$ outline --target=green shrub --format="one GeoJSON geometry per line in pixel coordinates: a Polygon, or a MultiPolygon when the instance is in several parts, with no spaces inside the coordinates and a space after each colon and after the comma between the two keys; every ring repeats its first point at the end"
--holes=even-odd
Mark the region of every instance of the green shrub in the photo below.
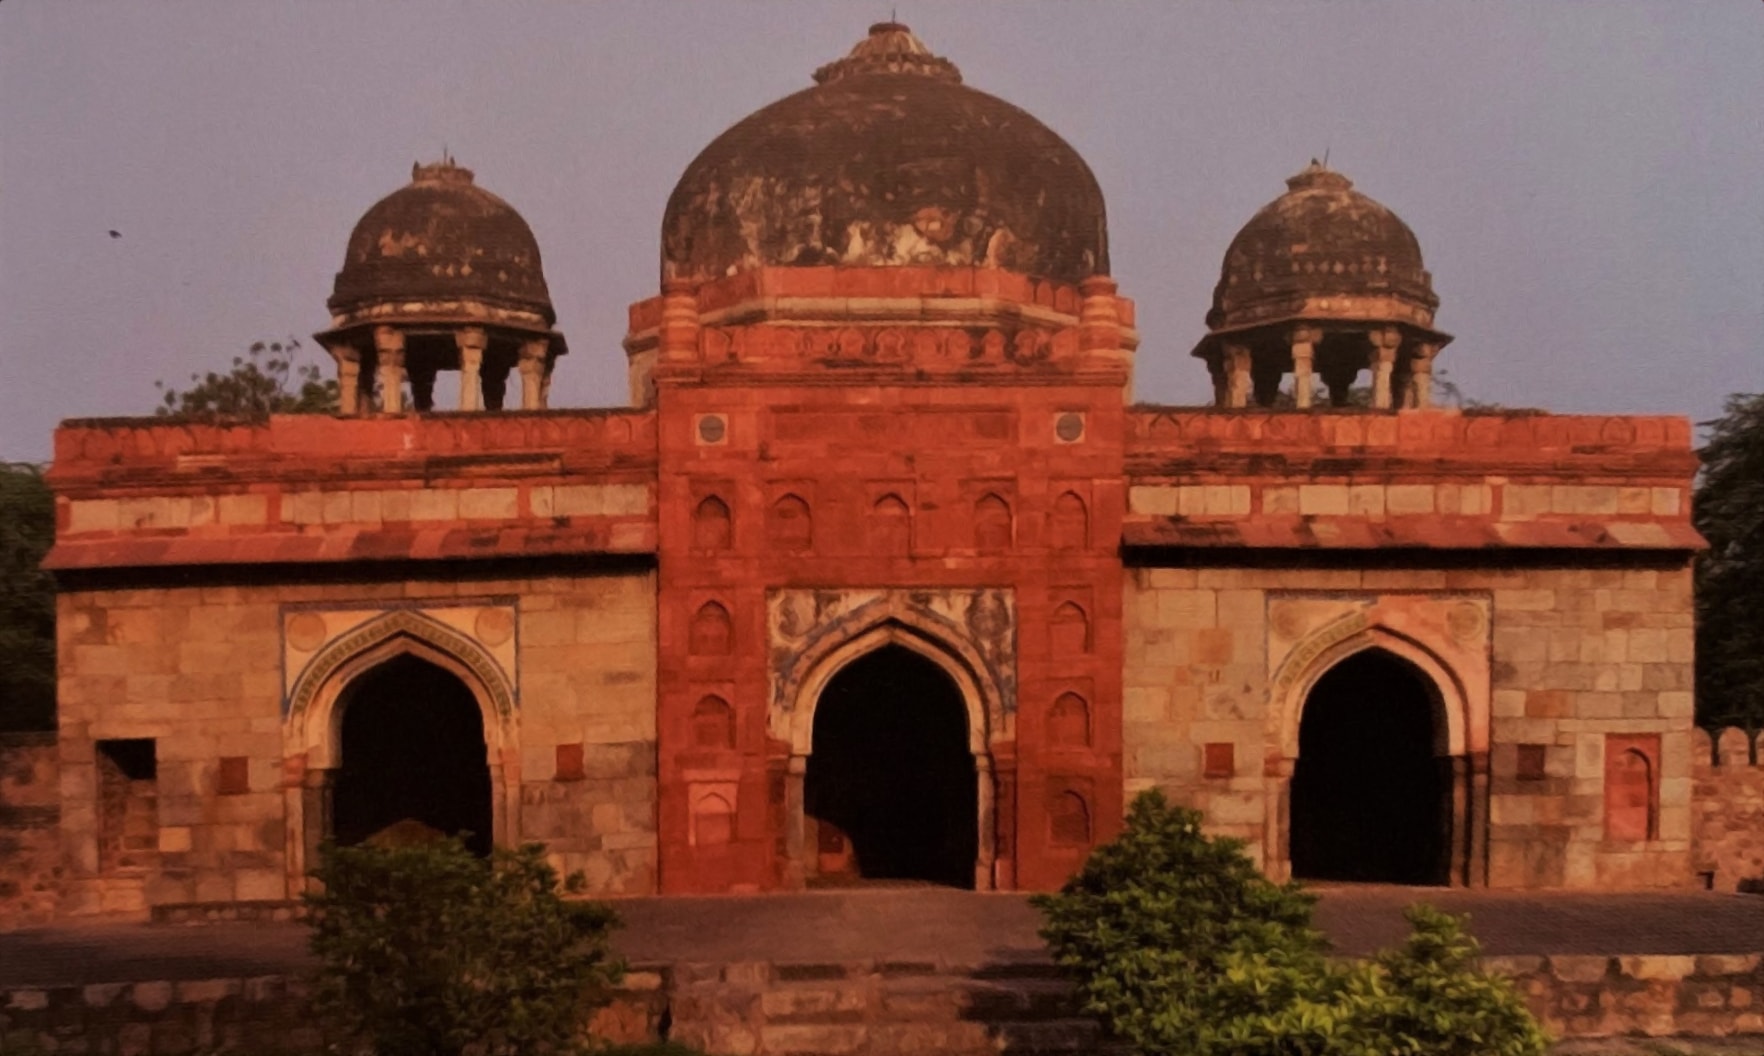
{"type": "Polygon", "coordinates": [[[1463,933],[1460,920],[1421,906],[1408,911],[1413,933],[1405,946],[1358,963],[1333,963],[1311,920],[1314,899],[1295,884],[1275,884],[1261,875],[1235,840],[1207,838],[1198,812],[1172,806],[1155,790],[1134,800],[1122,836],[1096,850],[1059,893],[1033,899],[1045,917],[1042,932],[1058,964],[1074,977],[1084,1008],[1145,1056],[1543,1056],[1548,1042],[1510,985],[1477,970],[1475,942],[1463,933]]]}
{"type": "MultiPolygon", "coordinates": [[[[324,889],[307,897],[312,922],[311,948],[320,960],[312,1001],[323,1028],[347,1049],[367,1048],[378,1056],[520,1056],[574,1051],[588,1013],[622,975],[623,966],[609,951],[608,936],[617,919],[602,903],[566,900],[541,845],[495,850],[487,860],[473,856],[457,838],[410,846],[328,848],[315,875],[324,889]]],[[[581,878],[575,875],[564,890],[580,890],[581,878]]]]}

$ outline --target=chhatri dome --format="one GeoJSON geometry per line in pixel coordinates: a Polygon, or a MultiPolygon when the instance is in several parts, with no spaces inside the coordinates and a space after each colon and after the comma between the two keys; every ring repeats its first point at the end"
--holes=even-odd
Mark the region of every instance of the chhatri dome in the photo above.
{"type": "Polygon", "coordinates": [[[460,370],[459,409],[502,408],[508,372],[518,366],[523,379],[521,405],[526,410],[543,406],[553,362],[567,350],[561,334],[552,329],[555,319],[537,242],[529,225],[511,205],[475,184],[473,172],[446,158],[437,163],[413,165],[411,182],[375,203],[354,226],[329,304],[332,328],[316,336],[338,361],[343,413],[354,413],[377,392],[381,411],[402,411],[402,385],[408,381],[417,410],[431,410],[436,372],[460,370]],[[363,368],[378,386],[360,381],[363,368]]]}
{"type": "Polygon", "coordinates": [[[668,200],[662,231],[662,279],[701,283],[758,267],[932,265],[999,268],[1074,283],[1109,269],[1103,196],[1087,164],[1066,142],[1029,114],[1007,102],[964,85],[956,66],[931,52],[904,24],[878,23],[848,55],[815,71],[815,85],[763,108],[719,135],[689,166],[668,200]]]}
{"type": "Polygon", "coordinates": [[[1294,376],[1294,403],[1311,406],[1313,373],[1322,377],[1333,403],[1346,403],[1360,370],[1372,371],[1373,406],[1425,406],[1429,398],[1432,358],[1451,338],[1432,329],[1438,303],[1414,233],[1394,212],[1360,192],[1346,176],[1314,161],[1287,182],[1288,191],[1258,211],[1230,243],[1206,320],[1209,332],[1196,350],[1213,371],[1220,406],[1272,405],[1288,372],[1294,376]]]}

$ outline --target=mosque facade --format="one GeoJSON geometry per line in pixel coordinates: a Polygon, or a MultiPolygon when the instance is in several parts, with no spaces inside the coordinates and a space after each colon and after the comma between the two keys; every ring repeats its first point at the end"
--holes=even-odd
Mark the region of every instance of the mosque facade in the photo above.
{"type": "Polygon", "coordinates": [[[662,219],[659,291],[629,309],[629,407],[551,409],[550,377],[567,362],[533,231],[451,160],[422,166],[354,228],[319,339],[336,363],[340,412],[245,422],[78,419],[58,429],[50,481],[57,494],[62,885],[68,914],[296,899],[323,845],[463,832],[474,849],[536,840],[600,894],[768,891],[885,881],[1020,891],[1054,888],[1120,827],[1126,801],[1153,786],[1198,809],[1273,876],[1508,888],[1664,887],[1691,884],[1692,633],[1691,425],[1677,417],[1573,416],[1432,406],[1438,300],[1412,230],[1335,170],[1309,165],[1232,240],[1192,358],[1215,382],[1212,407],[1134,404],[1135,310],[1111,276],[1103,195],[1082,157],[1032,116],[969,85],[903,26],[885,22],[799,92],[755,112],[709,144],[678,181],[662,219]]]}

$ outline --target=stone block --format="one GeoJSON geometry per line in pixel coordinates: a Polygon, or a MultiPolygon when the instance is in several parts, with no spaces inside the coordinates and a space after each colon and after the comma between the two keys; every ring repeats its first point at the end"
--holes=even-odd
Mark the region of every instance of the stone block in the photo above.
{"type": "Polygon", "coordinates": [[[1639,980],[1666,980],[1677,981],[1693,975],[1696,958],[1692,956],[1664,955],[1622,956],[1618,961],[1621,973],[1631,978],[1639,980]]]}
{"type": "Polygon", "coordinates": [[[1306,484],[1299,486],[1299,512],[1307,516],[1330,515],[1347,515],[1350,511],[1350,493],[1347,485],[1306,484]]]}
{"type": "Polygon", "coordinates": [[[760,1041],[763,1052],[780,1056],[843,1056],[861,1051],[867,1039],[867,1028],[861,1024],[767,1024],[760,1030],[760,1041]]]}
{"type": "Polygon", "coordinates": [[[1553,955],[1548,958],[1551,974],[1563,982],[1578,983],[1597,983],[1605,980],[1613,965],[1613,958],[1601,955],[1553,955]]]}
{"type": "Polygon", "coordinates": [[[1131,513],[1150,516],[1175,516],[1178,511],[1176,488],[1166,486],[1136,485],[1129,489],[1129,508],[1131,513]]]}
{"type": "Polygon", "coordinates": [[[469,520],[484,520],[497,519],[512,520],[518,518],[518,489],[511,487],[492,488],[468,488],[459,493],[459,513],[461,518],[469,520]]]}

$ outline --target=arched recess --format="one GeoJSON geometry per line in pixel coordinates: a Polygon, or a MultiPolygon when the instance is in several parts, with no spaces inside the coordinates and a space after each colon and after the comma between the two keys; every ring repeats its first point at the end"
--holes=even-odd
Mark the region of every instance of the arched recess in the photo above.
{"type": "Polygon", "coordinates": [[[887,646],[900,646],[930,661],[948,677],[963,701],[969,751],[973,756],[976,775],[978,829],[974,881],[976,889],[994,888],[996,855],[995,778],[990,743],[1003,715],[1003,695],[976,649],[906,609],[885,613],[853,633],[813,649],[798,668],[807,674],[795,685],[786,714],[772,716],[773,736],[789,742],[791,754],[788,768],[785,872],[797,880],[813,874],[814,848],[808,841],[803,782],[813,750],[816,710],[829,683],[847,666],[887,646]]]}
{"type": "Polygon", "coordinates": [[[1074,492],[1068,491],[1061,494],[1055,501],[1050,520],[1050,544],[1053,549],[1065,551],[1079,551],[1088,548],[1089,526],[1088,508],[1082,498],[1074,492]]]}
{"type": "Polygon", "coordinates": [[[988,492],[975,503],[973,515],[974,546],[981,551],[995,551],[1008,550],[1012,545],[1014,533],[1013,516],[1009,502],[995,493],[988,492]]]}
{"type": "Polygon", "coordinates": [[[1321,678],[1350,657],[1376,649],[1412,667],[1430,696],[1434,757],[1449,761],[1451,788],[1449,794],[1449,883],[1479,887],[1486,883],[1486,836],[1488,793],[1486,759],[1488,708],[1466,691],[1465,679],[1438,653],[1414,637],[1367,619],[1363,612],[1324,626],[1293,648],[1272,679],[1269,742],[1278,747],[1278,758],[1266,769],[1268,818],[1265,828],[1264,854],[1269,874],[1282,880],[1291,875],[1291,784],[1300,754],[1300,732],[1306,705],[1321,678]]]}
{"type": "Polygon", "coordinates": [[[329,835],[331,787],[341,762],[342,709],[338,706],[350,684],[393,658],[410,655],[454,675],[470,691],[481,715],[492,796],[492,838],[498,844],[508,844],[518,837],[512,826],[518,815],[519,777],[516,718],[517,689],[492,654],[470,637],[418,611],[398,610],[375,618],[320,649],[294,680],[284,721],[284,758],[303,765],[301,785],[283,791],[289,824],[288,870],[292,890],[300,890],[323,840],[329,835]]]}

